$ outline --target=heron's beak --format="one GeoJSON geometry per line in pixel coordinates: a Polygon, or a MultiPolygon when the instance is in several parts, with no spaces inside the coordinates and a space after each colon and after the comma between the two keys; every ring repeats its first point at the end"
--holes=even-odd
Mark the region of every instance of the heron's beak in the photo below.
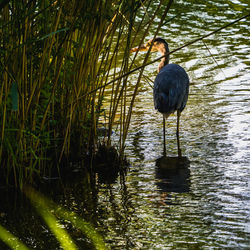
{"type": "Polygon", "coordinates": [[[143,46],[132,48],[130,51],[131,53],[139,51],[148,51],[148,47],[144,46],[146,45],[141,45],[143,46]]]}

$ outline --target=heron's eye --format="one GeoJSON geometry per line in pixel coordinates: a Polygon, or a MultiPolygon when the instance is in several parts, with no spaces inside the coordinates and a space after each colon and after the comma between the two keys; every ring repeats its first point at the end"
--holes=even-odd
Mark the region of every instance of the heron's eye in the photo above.
{"type": "Polygon", "coordinates": [[[152,42],[147,42],[146,46],[148,47],[151,46],[152,42]]]}

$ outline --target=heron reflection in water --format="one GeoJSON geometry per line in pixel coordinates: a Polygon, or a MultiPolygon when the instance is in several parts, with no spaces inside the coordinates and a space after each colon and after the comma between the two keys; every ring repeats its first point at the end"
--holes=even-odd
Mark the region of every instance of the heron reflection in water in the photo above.
{"type": "Polygon", "coordinates": [[[170,157],[162,156],[156,160],[156,176],[155,174],[156,179],[156,183],[158,187],[160,192],[163,194],[167,194],[172,192],[179,193],[186,193],[190,191],[190,162],[188,158],[186,157],[170,157]]]}
{"type": "Polygon", "coordinates": [[[158,67],[158,74],[154,82],[154,88],[153,92],[155,109],[163,114],[163,125],[164,147],[164,155],[166,155],[166,148],[165,125],[165,121],[169,116],[171,114],[177,111],[177,127],[176,132],[178,153],[178,157],[182,157],[180,146],[179,133],[179,127],[180,115],[186,105],[188,97],[189,89],[189,78],[185,70],[180,66],[176,64],[169,64],[169,50],[167,42],[161,38],[156,38],[148,41],[145,45],[135,48],[131,49],[131,52],[142,51],[148,51],[149,49],[152,51],[158,51],[164,56],[161,61],[158,67]]]}

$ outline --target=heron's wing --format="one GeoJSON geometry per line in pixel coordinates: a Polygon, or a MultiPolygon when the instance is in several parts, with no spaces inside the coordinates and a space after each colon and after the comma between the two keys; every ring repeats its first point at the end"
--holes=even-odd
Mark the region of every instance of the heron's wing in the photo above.
{"type": "Polygon", "coordinates": [[[157,76],[154,83],[154,99],[155,107],[159,112],[164,113],[172,113],[176,110],[182,111],[185,106],[187,101],[188,93],[189,80],[185,70],[178,65],[174,64],[169,64],[163,68],[157,76]]]}

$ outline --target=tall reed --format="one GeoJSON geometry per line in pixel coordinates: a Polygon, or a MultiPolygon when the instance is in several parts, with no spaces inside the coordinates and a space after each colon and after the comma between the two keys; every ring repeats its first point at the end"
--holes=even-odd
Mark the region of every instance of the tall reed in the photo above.
{"type": "Polygon", "coordinates": [[[79,159],[84,152],[95,152],[97,145],[97,128],[104,122],[108,132],[105,142],[109,147],[112,143],[111,137],[113,125],[118,125],[120,129],[120,150],[121,156],[124,149],[134,102],[137,94],[142,73],[142,68],[132,95],[128,92],[129,76],[121,77],[133,67],[135,56],[131,61],[130,49],[133,45],[142,43],[157,15],[162,15],[159,28],[167,13],[168,9],[162,0],[158,8],[152,9],[152,1],[123,0],[119,1],[112,0],[82,1],[72,0],[56,1],[31,1],[6,1],[1,5],[0,16],[0,65],[1,69],[0,82],[0,144],[1,174],[6,180],[22,186],[24,182],[34,182],[34,174],[41,176],[52,164],[52,158],[58,163],[65,159],[79,159]],[[164,7],[163,15],[159,10],[164,7]]]}

